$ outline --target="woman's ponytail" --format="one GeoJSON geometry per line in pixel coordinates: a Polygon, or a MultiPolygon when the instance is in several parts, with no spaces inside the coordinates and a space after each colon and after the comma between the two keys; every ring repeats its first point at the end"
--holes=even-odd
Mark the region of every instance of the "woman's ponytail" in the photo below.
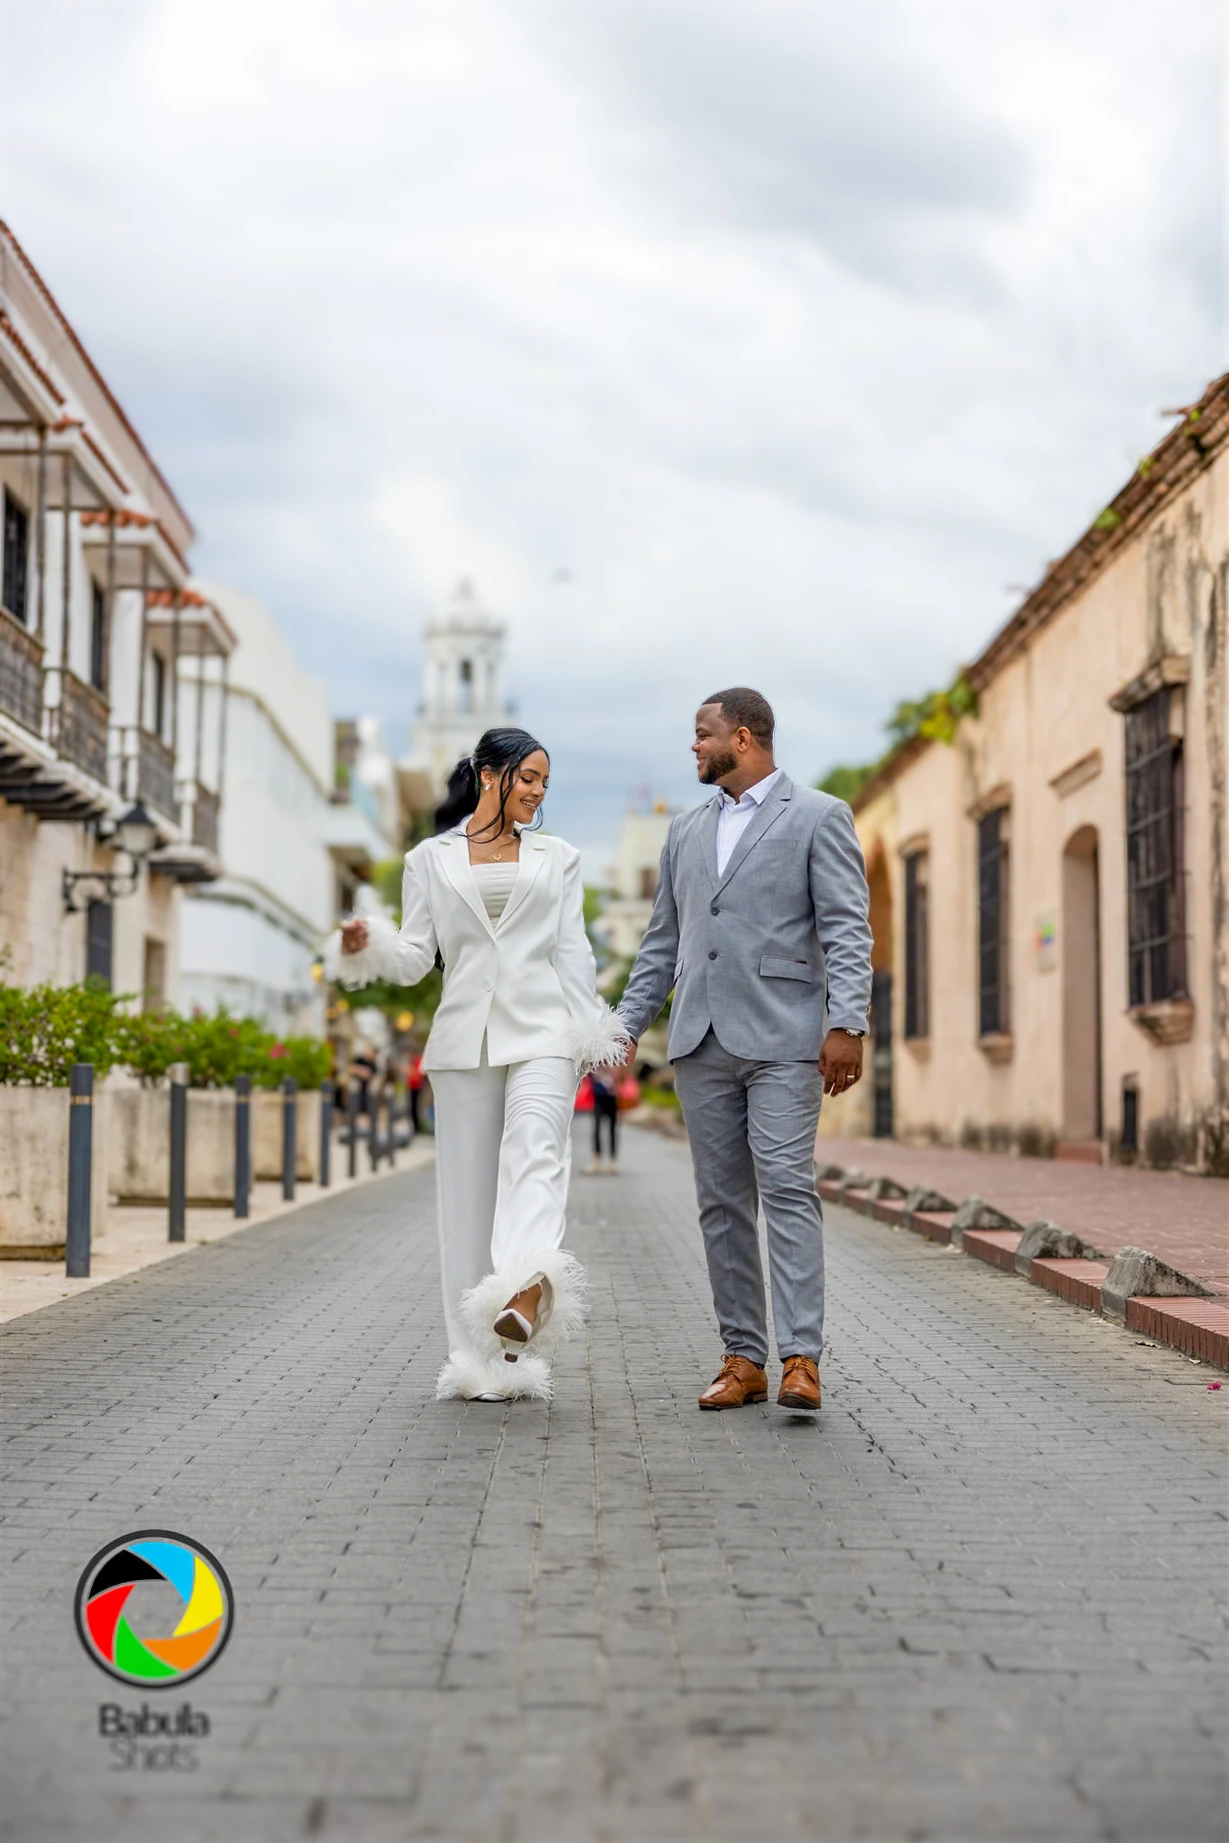
{"type": "Polygon", "coordinates": [[[472,757],[463,757],[457,764],[450,776],[444,798],[434,814],[434,830],[437,835],[453,828],[476,811],[479,803],[480,778],[472,757]]]}

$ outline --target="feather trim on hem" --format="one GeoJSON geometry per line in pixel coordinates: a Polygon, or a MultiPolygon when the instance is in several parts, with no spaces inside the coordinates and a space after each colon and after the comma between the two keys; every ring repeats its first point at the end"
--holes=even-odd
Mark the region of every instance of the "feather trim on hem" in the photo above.
{"type": "Polygon", "coordinates": [[[603,1002],[600,1009],[588,1022],[573,1018],[569,1030],[569,1052],[583,1075],[596,1067],[622,1066],[632,1045],[632,1040],[620,1015],[603,1002]]]}
{"type": "Polygon", "coordinates": [[[395,978],[398,930],[390,918],[382,914],[360,916],[368,930],[368,944],[355,954],[342,954],[340,929],[334,932],[325,943],[322,956],[325,979],[333,983],[338,983],[350,989],[357,989],[374,981],[395,978]]]}
{"type": "Polygon", "coordinates": [[[471,1352],[452,1352],[439,1373],[436,1384],[436,1399],[461,1399],[472,1400],[481,1395],[498,1395],[502,1400],[525,1399],[550,1401],[554,1392],[548,1364],[539,1356],[522,1357],[515,1365],[505,1361],[503,1357],[485,1359],[471,1352]]]}
{"type": "MultiPolygon", "coordinates": [[[[494,1330],[494,1320],[515,1294],[527,1286],[537,1273],[545,1273],[553,1294],[551,1310],[530,1342],[534,1352],[548,1359],[562,1342],[578,1333],[585,1321],[587,1282],[583,1267],[575,1257],[561,1248],[526,1259],[519,1268],[495,1271],[461,1296],[460,1312],[480,1354],[502,1361],[503,1347],[494,1330]]],[[[516,1367],[521,1368],[526,1360],[523,1356],[516,1367]]]]}

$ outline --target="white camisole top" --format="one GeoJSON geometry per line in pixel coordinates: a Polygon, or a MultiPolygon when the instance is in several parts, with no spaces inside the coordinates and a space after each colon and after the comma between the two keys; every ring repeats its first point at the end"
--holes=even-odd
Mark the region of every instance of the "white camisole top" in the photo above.
{"type": "Polygon", "coordinates": [[[478,890],[489,918],[493,924],[500,919],[510,897],[518,874],[519,866],[517,862],[480,864],[471,866],[478,890]]]}

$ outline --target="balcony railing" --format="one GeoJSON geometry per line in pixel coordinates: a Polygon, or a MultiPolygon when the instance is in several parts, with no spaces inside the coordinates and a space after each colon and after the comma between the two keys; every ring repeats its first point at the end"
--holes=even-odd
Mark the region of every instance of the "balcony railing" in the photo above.
{"type": "Polygon", "coordinates": [[[0,709],[36,735],[42,732],[43,690],[43,645],[6,611],[0,607],[0,709]]]}
{"type": "Polygon", "coordinates": [[[195,786],[195,795],[192,824],[192,843],[216,856],[218,849],[219,817],[220,801],[218,795],[197,782],[195,786]]]}
{"type": "Polygon", "coordinates": [[[100,782],[107,782],[108,756],[108,704],[101,694],[69,671],[61,671],[60,676],[60,701],[54,712],[53,733],[55,744],[61,754],[100,782]]]}
{"type": "Polygon", "coordinates": [[[143,803],[153,806],[162,814],[178,823],[179,809],[175,786],[175,759],[172,749],[156,734],[143,730],[139,734],[137,796],[143,803]]]}

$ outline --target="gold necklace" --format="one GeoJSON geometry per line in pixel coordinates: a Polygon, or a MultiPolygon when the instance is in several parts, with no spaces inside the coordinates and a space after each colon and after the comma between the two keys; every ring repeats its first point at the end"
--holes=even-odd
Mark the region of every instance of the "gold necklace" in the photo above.
{"type": "Polygon", "coordinates": [[[500,839],[500,848],[490,852],[489,856],[478,860],[479,863],[492,862],[502,862],[505,844],[510,845],[517,842],[515,834],[511,840],[500,839]]]}

